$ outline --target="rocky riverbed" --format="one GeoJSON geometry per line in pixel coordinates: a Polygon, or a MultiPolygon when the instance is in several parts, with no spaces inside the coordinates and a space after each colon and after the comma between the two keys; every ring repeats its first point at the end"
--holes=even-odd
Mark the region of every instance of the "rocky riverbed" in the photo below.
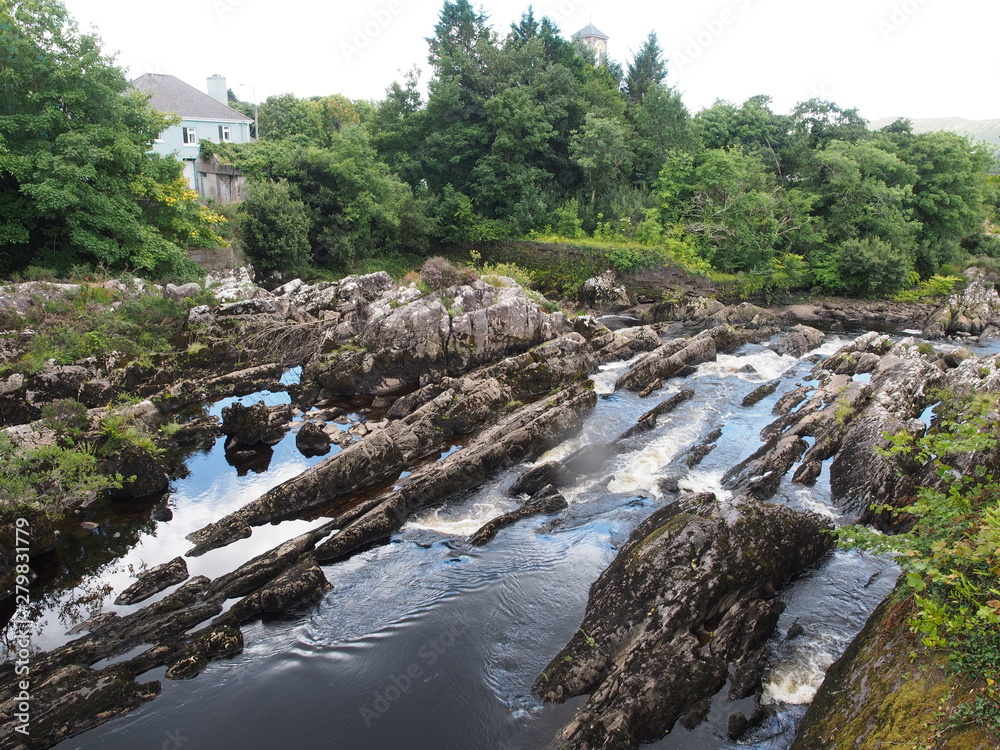
{"type": "MultiPolygon", "coordinates": [[[[315,285],[293,282],[269,293],[244,285],[231,301],[190,310],[188,334],[216,354],[190,362],[117,367],[113,359],[51,367],[30,377],[13,375],[0,385],[0,418],[14,439],[37,445],[50,439],[38,418],[43,403],[73,397],[91,408],[94,423],[109,409],[124,409],[152,430],[176,420],[174,442],[219,447],[235,471],[252,472],[293,444],[307,463],[229,503],[225,512],[208,518],[171,504],[167,483],[184,472],[164,458],[123,454],[109,469],[138,478],[115,498],[82,499],[49,509],[66,519],[49,528],[35,516],[29,566],[40,572],[69,563],[72,537],[87,531],[77,519],[103,513],[101,534],[118,535],[110,509],[127,506],[145,521],[188,512],[186,546],[163,559],[142,559],[145,568],[93,598],[68,635],[40,625],[31,659],[31,736],[25,739],[13,717],[20,702],[15,659],[0,665],[0,744],[12,747],[50,747],[147,704],[154,712],[165,680],[185,680],[241,653],[273,617],[296,617],[337,603],[354,570],[456,506],[502,479],[504,500],[460,535],[459,548],[490,550],[527,527],[552,536],[580,524],[584,496],[613,515],[612,543],[583,564],[575,611],[549,615],[564,626],[526,661],[538,670],[520,678],[532,704],[569,701],[577,713],[555,712],[518,742],[585,748],[634,746],[660,738],[676,726],[697,727],[724,693],[733,706],[725,734],[749,741],[776,716],[765,695],[776,670],[789,584],[830,561],[830,524],[858,518],[892,533],[898,520],[868,511],[873,500],[891,504],[909,496],[924,467],[901,466],[875,452],[887,431],[921,432],[938,387],[995,390],[1000,380],[996,358],[947,342],[936,345],[879,331],[843,338],[831,352],[817,353],[830,336],[813,325],[851,329],[873,321],[975,344],[993,336],[996,292],[981,278],[938,309],[829,302],[784,310],[725,305],[695,294],[671,303],[634,303],[612,278],[595,279],[585,292],[596,313],[616,312],[613,331],[592,315],[572,318],[546,308],[510,280],[497,287],[479,281],[428,295],[377,274],[315,285]],[[726,404],[698,385],[748,351],[782,368],[726,372],[726,404]],[[652,445],[654,466],[642,484],[631,486],[623,455],[641,462],[652,445]],[[684,419],[698,426],[665,457],[658,441],[684,419]],[[821,510],[788,499],[817,485],[829,488],[829,504],[821,510]],[[705,460],[718,470],[710,492],[689,480],[705,460]],[[760,435],[732,429],[742,411],[754,414],[760,435]],[[111,406],[113,395],[132,389],[146,398],[139,404],[111,406]],[[214,415],[198,407],[225,398],[214,415]],[[630,405],[616,419],[613,403],[630,405]]],[[[8,537],[0,570],[12,594],[16,583],[14,531],[0,528],[8,537]]],[[[881,597],[869,598],[854,632],[881,597]]],[[[358,715],[387,714],[373,702],[358,715]]],[[[135,536],[105,558],[126,554],[135,536]]],[[[12,309],[30,291],[10,293],[12,309]]],[[[100,582],[84,572],[79,585],[100,582]]],[[[423,673],[427,658],[410,661],[423,673]]]]}

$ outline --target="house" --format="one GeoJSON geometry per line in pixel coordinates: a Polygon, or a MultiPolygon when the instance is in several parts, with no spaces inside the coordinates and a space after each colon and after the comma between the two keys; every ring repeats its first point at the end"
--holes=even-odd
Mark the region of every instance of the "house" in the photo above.
{"type": "Polygon", "coordinates": [[[224,77],[215,74],[207,79],[207,94],[171,75],[159,74],[145,74],[131,82],[133,87],[150,95],[149,106],[162,112],[179,115],[182,119],[179,124],[168,127],[154,142],[152,151],[164,155],[175,155],[184,163],[184,174],[190,185],[200,196],[226,203],[242,199],[243,176],[236,168],[220,163],[214,158],[206,162],[199,159],[199,141],[205,139],[218,143],[243,143],[251,141],[251,125],[254,120],[228,106],[228,88],[224,77]]]}
{"type": "Polygon", "coordinates": [[[598,29],[591,23],[573,35],[573,39],[581,39],[594,53],[597,65],[602,64],[607,58],[607,45],[609,37],[598,29]]]}

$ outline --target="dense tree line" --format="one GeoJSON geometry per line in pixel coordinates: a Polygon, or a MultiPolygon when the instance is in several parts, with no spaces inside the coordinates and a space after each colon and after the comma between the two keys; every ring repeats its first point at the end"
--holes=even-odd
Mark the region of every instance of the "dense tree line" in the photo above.
{"type": "MultiPolygon", "coordinates": [[[[341,268],[353,260],[395,250],[423,252],[436,243],[476,244],[537,233],[676,247],[719,272],[781,278],[786,285],[862,294],[891,293],[974,253],[999,254],[996,240],[983,229],[996,204],[992,153],[952,133],[914,134],[905,120],[873,133],[857,111],[816,99],[801,103],[789,114],[775,113],[766,95],[738,104],[720,101],[692,116],[667,80],[667,62],[653,32],[625,66],[596,60],[583,42],[566,40],[553,22],[528,11],[501,36],[467,0],[445,0],[429,43],[429,79],[425,98],[416,68],[390,87],[381,102],[352,101],[338,95],[300,99],[290,94],[270,97],[259,108],[260,139],[250,145],[202,145],[241,167],[250,178],[241,224],[244,241],[259,270],[296,273],[311,265],[341,268]]],[[[14,53],[0,63],[6,107],[0,110],[0,239],[5,251],[0,273],[31,263],[62,268],[74,262],[100,262],[161,270],[178,262],[178,247],[188,241],[213,242],[209,219],[184,193],[176,163],[145,152],[165,121],[144,107],[90,36],[79,34],[56,0],[26,0],[4,14],[3,44],[14,53]]],[[[233,100],[233,106],[250,113],[250,104],[233,100]]]]}
{"type": "MultiPolygon", "coordinates": [[[[800,104],[788,115],[773,112],[769,98],[760,95],[738,105],[722,101],[692,116],[667,80],[667,64],[654,32],[624,68],[612,62],[599,65],[583,42],[566,40],[550,19],[537,20],[530,9],[500,38],[467,0],[446,0],[429,43],[430,80],[425,101],[415,70],[389,88],[383,101],[350,103],[332,96],[301,101],[287,95],[270,99],[261,106],[261,128],[275,155],[262,172],[251,153],[235,157],[312,218],[307,240],[316,261],[337,263],[387,246],[421,250],[429,242],[477,243],[540,232],[572,237],[583,234],[655,244],[667,237],[684,242],[719,271],[783,275],[789,283],[837,292],[871,294],[895,291],[977,251],[995,252],[995,243],[983,230],[997,192],[987,179],[995,158],[987,149],[950,133],[914,134],[905,120],[874,133],[857,112],[817,98],[800,104]],[[369,211],[348,210],[351,170],[369,211]],[[328,192],[319,191],[316,172],[321,151],[329,180],[328,192]],[[353,218],[328,227],[335,211],[353,218]]],[[[263,219],[263,203],[274,198],[261,192],[248,200],[247,211],[263,219]]],[[[261,143],[245,152],[269,148],[261,143]]]]}

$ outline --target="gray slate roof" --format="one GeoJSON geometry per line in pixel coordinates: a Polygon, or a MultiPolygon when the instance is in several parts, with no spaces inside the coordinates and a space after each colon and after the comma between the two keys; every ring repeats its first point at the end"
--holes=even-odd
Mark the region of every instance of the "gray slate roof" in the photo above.
{"type": "Polygon", "coordinates": [[[149,103],[151,107],[162,112],[177,114],[185,118],[211,120],[222,120],[252,122],[252,119],[218,101],[176,77],[171,75],[147,73],[132,81],[132,86],[145,93],[152,94],[149,103]]]}
{"type": "Polygon", "coordinates": [[[599,30],[591,23],[572,36],[576,37],[580,37],[584,38],[589,37],[598,37],[605,40],[609,39],[608,35],[605,34],[599,30]]]}

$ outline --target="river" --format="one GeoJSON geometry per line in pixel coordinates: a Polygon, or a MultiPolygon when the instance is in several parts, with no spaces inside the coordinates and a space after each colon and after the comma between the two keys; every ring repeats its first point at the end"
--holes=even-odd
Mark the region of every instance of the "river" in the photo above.
{"type": "MultiPolygon", "coordinates": [[[[539,459],[557,458],[592,441],[613,439],[656,403],[687,387],[696,395],[659,421],[657,428],[638,437],[602,471],[562,491],[570,505],[562,514],[528,519],[506,529],[483,548],[469,548],[464,539],[490,519],[519,505],[505,491],[524,466],[503,474],[445,506],[413,517],[391,542],[322,568],[334,588],[312,610],[244,626],[246,651],[231,659],[211,663],[196,680],[164,682],[161,695],[132,713],[57,745],[62,749],[341,748],[357,750],[412,748],[524,750],[546,746],[584,700],[544,707],[529,690],[534,679],[577,630],[585,612],[589,588],[633,529],[662,503],[661,481],[671,477],[685,490],[721,492],[721,474],[758,448],[760,430],[774,419],[771,409],[781,394],[808,381],[815,357],[831,355],[844,341],[829,335],[821,347],[802,359],[780,356],[760,345],[747,345],[732,356],[723,355],[645,399],[611,389],[627,362],[605,366],[593,377],[600,399],[580,432],[539,459]],[[715,449],[694,470],[686,467],[686,452],[717,427],[723,431],[715,449]],[[750,390],[780,377],[778,391],[751,408],[739,405],[750,390]]],[[[225,460],[221,443],[187,458],[188,475],[171,483],[171,520],[153,521],[143,514],[91,515],[100,526],[94,535],[75,540],[68,570],[50,572],[35,643],[47,649],[69,640],[66,630],[89,609],[133,610],[110,603],[132,580],[130,570],[162,563],[190,549],[184,535],[233,510],[316,462],[297,453],[291,432],[276,447],[267,470],[240,475],[225,460]],[[118,533],[115,545],[101,536],[118,533]]],[[[839,549],[781,593],[787,606],[771,644],[772,661],[764,695],[771,717],[738,745],[726,738],[726,720],[733,707],[750,712],[750,700],[731,705],[720,692],[705,722],[692,731],[680,727],[650,747],[675,750],[782,749],[790,746],[798,721],[828,668],[892,587],[897,573],[889,560],[839,549]]],[[[255,528],[252,537],[188,561],[191,574],[215,576],[323,521],[315,518],[255,528]]],[[[853,522],[831,506],[827,465],[815,487],[793,485],[787,475],[774,501],[823,514],[838,524],[853,522]]],[[[272,404],[289,398],[280,394],[264,394],[272,404]]],[[[141,679],[162,679],[162,668],[141,679]]]]}

